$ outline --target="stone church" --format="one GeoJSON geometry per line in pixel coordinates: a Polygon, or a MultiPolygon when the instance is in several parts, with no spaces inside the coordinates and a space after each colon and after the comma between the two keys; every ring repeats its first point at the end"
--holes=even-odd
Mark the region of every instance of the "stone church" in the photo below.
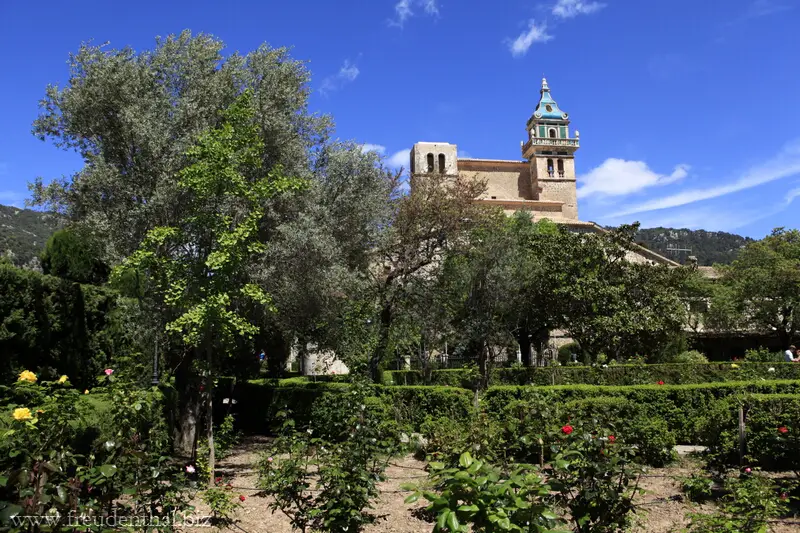
{"type": "MultiPolygon", "coordinates": [[[[527,141],[521,143],[521,160],[458,158],[457,145],[440,142],[417,142],[410,152],[410,170],[412,177],[439,174],[484,180],[487,186],[484,194],[475,201],[500,207],[509,215],[519,210],[529,211],[534,220],[547,218],[574,231],[587,232],[605,232],[597,223],[579,220],[578,210],[575,155],[580,146],[580,135],[577,130],[571,131],[569,114],[561,110],[552,96],[546,79],[543,79],[538,103],[526,124],[527,141]]],[[[634,245],[634,249],[627,258],[632,261],[660,263],[678,266],[675,262],[648,249],[634,245]]]]}

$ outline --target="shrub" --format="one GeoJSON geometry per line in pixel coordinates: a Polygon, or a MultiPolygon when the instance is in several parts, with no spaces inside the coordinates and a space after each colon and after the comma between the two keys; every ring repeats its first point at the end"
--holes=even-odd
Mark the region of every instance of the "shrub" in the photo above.
{"type": "Polygon", "coordinates": [[[5,522],[21,514],[53,517],[52,531],[68,528],[69,516],[94,516],[112,512],[120,517],[144,517],[164,524],[164,529],[172,529],[171,517],[188,506],[184,474],[169,458],[169,438],[163,414],[162,396],[157,389],[140,389],[118,380],[116,375],[102,376],[110,403],[101,438],[90,440],[85,437],[98,435],[83,432],[83,411],[90,403],[82,401],[83,395],[73,389],[66,375],[52,382],[38,382],[32,372],[23,372],[14,386],[17,398],[25,398],[25,404],[9,404],[0,431],[0,514],[5,522]]]}
{"type": "Polygon", "coordinates": [[[706,356],[700,352],[695,350],[685,351],[675,355],[665,362],[672,363],[689,363],[693,364],[702,363],[708,363],[708,360],[706,356]]]}
{"type": "Polygon", "coordinates": [[[719,511],[712,514],[689,514],[690,522],[688,529],[689,533],[761,533],[767,531],[769,520],[780,516],[788,510],[788,498],[783,496],[784,492],[769,478],[753,472],[753,475],[743,475],[739,477],[729,477],[724,485],[726,493],[722,499],[719,511]]]}
{"type": "Polygon", "coordinates": [[[557,357],[560,364],[565,365],[573,361],[573,354],[578,356],[582,353],[580,347],[577,342],[573,342],[562,345],[558,349],[558,353],[557,357]]]}
{"type": "MultiPolygon", "coordinates": [[[[764,379],[768,380],[785,379],[800,379],[800,366],[792,363],[758,362],[717,363],[699,362],[675,363],[662,364],[610,364],[606,366],[566,366],[499,368],[493,370],[490,376],[490,385],[537,385],[541,386],[579,384],[621,386],[651,384],[661,381],[671,384],[689,384],[764,379]]],[[[433,370],[430,381],[438,385],[471,388],[470,374],[464,369],[433,370]]],[[[385,376],[387,385],[415,385],[424,384],[421,375],[416,371],[386,371],[385,376]]],[[[686,352],[678,357],[698,358],[699,352],[686,352]]]]}
{"type": "Polygon", "coordinates": [[[721,469],[727,466],[739,464],[739,447],[738,410],[741,405],[745,412],[746,442],[746,461],[753,466],[757,465],[765,469],[782,471],[789,470],[800,472],[800,457],[797,452],[800,447],[800,394],[755,394],[744,397],[719,401],[713,405],[702,425],[706,428],[701,434],[701,443],[708,447],[709,462],[715,467],[721,469]]]}
{"type": "Polygon", "coordinates": [[[327,532],[349,531],[356,533],[379,518],[368,511],[379,495],[377,483],[382,480],[388,459],[396,449],[396,439],[385,439],[380,432],[380,421],[365,406],[370,390],[367,386],[358,384],[342,397],[348,404],[346,409],[331,411],[343,415],[343,419],[328,420],[336,427],[345,431],[337,436],[338,441],[331,442],[313,435],[314,430],[298,431],[294,420],[289,413],[283,413],[284,421],[281,434],[259,460],[259,486],[265,495],[274,497],[269,506],[272,511],[279,510],[288,516],[294,529],[305,532],[309,530],[327,532]]]}
{"type": "Polygon", "coordinates": [[[781,363],[785,362],[785,361],[783,352],[771,352],[766,348],[762,348],[746,350],[744,358],[747,362],[781,363]]]}
{"type": "Polygon", "coordinates": [[[634,510],[633,498],[639,493],[638,482],[641,471],[634,461],[634,451],[611,429],[576,421],[568,423],[551,433],[550,438],[553,457],[548,466],[544,471],[554,491],[559,494],[561,503],[568,509],[573,525],[573,531],[580,533],[618,531],[626,530],[631,522],[631,514],[634,510]]]}
{"type": "Polygon", "coordinates": [[[421,497],[431,502],[427,509],[435,514],[437,520],[433,531],[466,532],[471,530],[489,533],[509,532],[544,533],[552,530],[564,522],[549,508],[549,487],[535,469],[529,465],[514,465],[510,470],[496,467],[483,460],[474,459],[468,451],[460,456],[456,467],[448,468],[442,463],[431,463],[431,482],[436,487],[436,491],[421,490],[411,485],[403,488],[416,491],[405,499],[405,504],[414,503],[421,497]]]}

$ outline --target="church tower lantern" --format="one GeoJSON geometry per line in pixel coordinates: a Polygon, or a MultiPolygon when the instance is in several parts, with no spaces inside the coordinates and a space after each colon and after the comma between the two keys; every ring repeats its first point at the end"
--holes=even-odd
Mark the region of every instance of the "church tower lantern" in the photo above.
{"type": "Polygon", "coordinates": [[[574,160],[575,151],[579,148],[579,134],[576,130],[574,138],[570,137],[570,123],[568,114],[560,109],[552,96],[546,79],[543,77],[539,101],[532,115],[527,122],[528,140],[522,146],[522,156],[530,162],[531,187],[534,192],[546,188],[555,192],[559,200],[564,202],[563,215],[567,218],[577,219],[576,178],[574,160]]]}

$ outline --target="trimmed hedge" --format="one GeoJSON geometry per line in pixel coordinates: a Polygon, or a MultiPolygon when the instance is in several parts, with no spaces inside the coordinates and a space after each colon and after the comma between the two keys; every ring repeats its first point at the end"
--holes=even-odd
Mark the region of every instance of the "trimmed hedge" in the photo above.
{"type": "Polygon", "coordinates": [[[771,394],[782,393],[800,393],[800,380],[783,380],[781,381],[759,381],[674,385],[604,386],[579,385],[542,387],[525,387],[505,386],[491,387],[485,394],[483,399],[487,413],[501,412],[503,406],[515,401],[539,401],[543,398],[555,404],[565,404],[572,401],[604,396],[620,397],[631,401],[645,415],[665,420],[670,430],[675,432],[677,440],[681,443],[693,444],[697,442],[706,413],[717,400],[749,393],[771,394]]]}
{"type": "MultiPolygon", "coordinates": [[[[620,386],[654,384],[660,381],[670,384],[712,383],[763,379],[772,380],[800,379],[800,364],[792,363],[738,362],[734,364],[728,363],[680,363],[635,365],[583,366],[566,366],[511,368],[494,369],[490,376],[490,385],[562,385],[579,384],[620,386]]],[[[447,369],[432,371],[430,385],[436,385],[471,388],[474,381],[471,369],[447,369]]],[[[385,385],[424,385],[420,371],[408,370],[404,371],[384,371],[385,385]]]]}
{"type": "MultiPolygon", "coordinates": [[[[630,411],[620,415],[626,417],[638,416],[664,420],[669,431],[674,432],[678,442],[697,444],[707,412],[719,400],[751,393],[770,394],[800,394],[800,380],[781,380],[675,385],[604,386],[582,385],[539,387],[505,386],[492,387],[483,394],[480,400],[481,409],[491,418],[502,424],[506,424],[507,406],[546,403],[553,405],[567,406],[569,402],[582,401],[582,413],[601,412],[613,404],[612,398],[621,398],[630,411]]],[[[348,385],[343,383],[308,383],[292,378],[287,380],[259,380],[238,384],[232,396],[238,401],[235,406],[216,401],[220,418],[230,407],[237,416],[238,426],[246,432],[269,433],[276,411],[289,408],[298,424],[309,422],[314,401],[323,394],[347,392],[348,385]]],[[[387,409],[401,426],[417,432],[427,417],[444,417],[456,421],[467,420],[475,416],[473,393],[462,388],[437,386],[374,386],[375,396],[385,403],[387,409]]],[[[228,388],[219,387],[220,399],[231,394],[228,388]]]]}
{"type": "MultiPolygon", "coordinates": [[[[337,382],[308,382],[296,377],[282,380],[253,380],[237,384],[232,395],[237,404],[225,404],[220,400],[231,396],[229,383],[217,387],[215,406],[215,417],[219,422],[229,410],[236,415],[237,425],[242,431],[257,433],[270,433],[277,411],[289,409],[298,424],[309,423],[314,402],[322,395],[346,392],[349,384],[337,382]]],[[[459,388],[422,386],[396,387],[374,386],[376,397],[383,401],[398,423],[411,429],[418,430],[427,415],[447,416],[457,420],[465,420],[472,414],[474,397],[472,392],[459,388]]]]}
{"type": "Polygon", "coordinates": [[[738,410],[741,405],[745,409],[746,463],[769,470],[783,471],[790,470],[800,473],[800,394],[755,394],[742,398],[721,400],[714,405],[708,414],[700,442],[708,447],[710,459],[715,466],[739,466],[738,443],[739,434],[738,421],[738,410]]]}

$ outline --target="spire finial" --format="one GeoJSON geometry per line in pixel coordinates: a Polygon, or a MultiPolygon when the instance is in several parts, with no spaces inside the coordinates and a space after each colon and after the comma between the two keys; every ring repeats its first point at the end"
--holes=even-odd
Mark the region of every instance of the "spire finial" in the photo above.
{"type": "Polygon", "coordinates": [[[542,81],[542,91],[549,91],[549,89],[546,78],[545,78],[543,74],[542,81]]]}

